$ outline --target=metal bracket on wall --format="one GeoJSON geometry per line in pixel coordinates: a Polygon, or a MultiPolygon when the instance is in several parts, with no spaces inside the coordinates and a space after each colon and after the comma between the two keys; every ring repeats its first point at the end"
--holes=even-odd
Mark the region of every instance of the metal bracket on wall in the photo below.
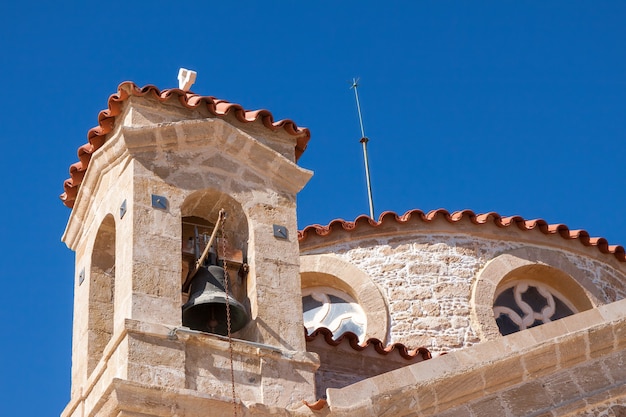
{"type": "Polygon", "coordinates": [[[286,227],[285,226],[277,225],[273,225],[273,233],[275,238],[286,240],[288,239],[288,231],[286,227]]]}
{"type": "Polygon", "coordinates": [[[78,281],[79,279],[79,287],[82,284],[85,278],[85,271],[84,267],[83,267],[79,274],[78,281]]]}
{"type": "Polygon", "coordinates": [[[152,203],[152,207],[161,210],[168,210],[169,203],[166,197],[152,194],[151,198],[152,203]]]}
{"type": "Polygon", "coordinates": [[[124,200],[121,205],[120,208],[120,219],[122,219],[126,213],[127,209],[127,204],[126,200],[124,200]]]}

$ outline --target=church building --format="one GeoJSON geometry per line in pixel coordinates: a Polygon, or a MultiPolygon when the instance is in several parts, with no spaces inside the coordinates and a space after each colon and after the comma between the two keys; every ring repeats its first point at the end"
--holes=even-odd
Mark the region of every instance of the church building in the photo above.
{"type": "Polygon", "coordinates": [[[70,169],[61,199],[71,212],[63,240],[75,255],[71,398],[62,417],[353,416],[487,417],[522,416],[626,416],[626,256],[624,248],[561,224],[488,213],[434,211],[384,212],[377,220],[366,216],[297,229],[296,196],[313,174],[297,164],[309,142],[311,132],[290,120],[275,121],[268,110],[247,110],[238,104],[189,92],[190,82],[165,90],[124,81],[112,95],[70,169]]]}

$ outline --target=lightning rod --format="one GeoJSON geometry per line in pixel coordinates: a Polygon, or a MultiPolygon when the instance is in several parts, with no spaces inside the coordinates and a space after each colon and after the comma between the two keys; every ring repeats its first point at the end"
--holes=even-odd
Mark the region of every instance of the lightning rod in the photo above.
{"type": "Polygon", "coordinates": [[[358,94],[358,79],[353,78],[351,89],[354,89],[357,108],[360,126],[361,133],[361,137],[360,142],[362,145],[364,161],[366,181],[367,189],[368,193],[369,209],[370,217],[375,221],[374,212],[374,208],[372,190],[370,177],[369,164],[368,154],[367,149],[367,144],[369,140],[365,135],[364,129],[361,109],[360,102],[358,94]]]}

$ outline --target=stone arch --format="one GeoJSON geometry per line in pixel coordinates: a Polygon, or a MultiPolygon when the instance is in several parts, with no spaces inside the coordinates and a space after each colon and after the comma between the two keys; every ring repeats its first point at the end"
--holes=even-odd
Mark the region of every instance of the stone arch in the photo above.
{"type": "MultiPolygon", "coordinates": [[[[182,239],[181,245],[182,273],[181,281],[184,282],[190,269],[193,265],[194,257],[189,258],[185,252],[186,241],[189,237],[189,228],[185,226],[192,223],[197,225],[210,235],[214,228],[219,226],[219,212],[223,209],[226,213],[226,219],[224,225],[224,232],[228,243],[226,249],[229,254],[227,265],[231,294],[239,301],[243,303],[248,311],[250,311],[250,299],[247,288],[246,271],[245,265],[247,261],[249,233],[248,219],[240,203],[230,196],[220,191],[213,189],[204,189],[192,193],[186,197],[180,208],[181,215],[182,239]]],[[[183,304],[187,301],[187,294],[183,294],[182,300],[183,304]]],[[[218,250],[221,258],[223,248],[220,243],[218,250]]],[[[218,231],[217,237],[221,239],[222,233],[218,231]]]]}
{"type": "Polygon", "coordinates": [[[593,308],[599,304],[600,293],[598,289],[584,273],[569,262],[562,253],[548,249],[532,248],[521,248],[500,255],[488,262],[480,272],[472,287],[471,300],[471,321],[481,340],[492,340],[501,336],[493,312],[495,296],[498,290],[516,280],[527,280],[544,283],[561,294],[580,312],[593,308]]]}
{"type": "Polygon", "coordinates": [[[114,217],[109,213],[103,220],[97,232],[91,257],[91,265],[89,277],[88,341],[88,361],[87,368],[88,376],[93,371],[102,357],[105,348],[110,340],[113,333],[114,317],[115,258],[115,247],[116,231],[114,217]]]}
{"type": "Polygon", "coordinates": [[[365,340],[372,338],[380,339],[385,344],[388,338],[389,326],[389,318],[388,307],[381,291],[368,275],[355,266],[333,255],[305,255],[300,257],[300,267],[301,285],[303,289],[311,287],[324,286],[337,289],[350,295],[363,309],[367,318],[367,325],[365,340]]]}
{"type": "Polygon", "coordinates": [[[193,216],[202,218],[212,224],[216,224],[220,210],[224,209],[227,214],[226,224],[228,228],[227,233],[227,237],[233,246],[240,248],[243,252],[244,258],[247,256],[248,240],[248,221],[240,203],[225,193],[212,189],[204,189],[193,193],[186,197],[180,209],[182,217],[189,217],[193,216]]]}

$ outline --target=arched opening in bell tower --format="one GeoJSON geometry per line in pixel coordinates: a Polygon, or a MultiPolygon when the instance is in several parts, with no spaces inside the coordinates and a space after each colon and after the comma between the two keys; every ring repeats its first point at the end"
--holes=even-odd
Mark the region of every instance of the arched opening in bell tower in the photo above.
{"type": "Polygon", "coordinates": [[[216,190],[208,189],[196,192],[187,197],[181,207],[181,255],[182,269],[181,282],[183,318],[183,325],[196,330],[225,335],[227,331],[224,315],[227,304],[231,318],[231,331],[236,332],[247,324],[250,310],[247,295],[246,281],[248,269],[247,261],[248,241],[248,222],[240,204],[231,197],[216,190]]]}
{"type": "Polygon", "coordinates": [[[87,374],[91,374],[102,357],[105,348],[112,337],[114,321],[114,294],[115,272],[115,241],[116,237],[115,222],[113,216],[109,214],[103,219],[96,236],[92,253],[89,280],[88,343],[88,357],[87,374]]]}

